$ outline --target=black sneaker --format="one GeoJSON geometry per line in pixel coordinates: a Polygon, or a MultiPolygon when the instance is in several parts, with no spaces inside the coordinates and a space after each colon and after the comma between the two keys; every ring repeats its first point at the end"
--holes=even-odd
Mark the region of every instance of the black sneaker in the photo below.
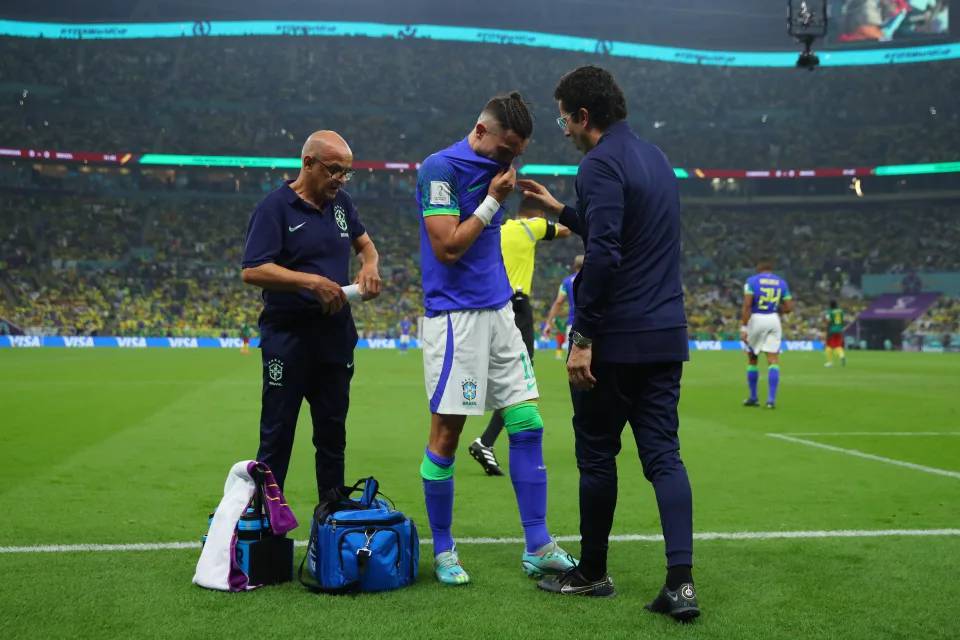
{"type": "Polygon", "coordinates": [[[770,401],[768,401],[765,406],[767,410],[768,409],[775,409],[775,403],[770,401]]]}
{"type": "Polygon", "coordinates": [[[560,575],[550,576],[538,582],[538,588],[553,593],[564,595],[577,595],[593,597],[614,597],[616,593],[613,582],[610,576],[606,574],[601,580],[591,581],[585,578],[575,566],[560,575]]]}
{"type": "Polygon", "coordinates": [[[689,622],[700,615],[700,610],[697,601],[693,583],[684,583],[675,591],[670,591],[665,585],[654,601],[644,606],[648,611],[668,615],[680,622],[689,622]]]}
{"type": "Polygon", "coordinates": [[[743,405],[743,406],[748,407],[759,407],[759,403],[758,399],[749,399],[749,398],[744,400],[743,405]]]}
{"type": "Polygon", "coordinates": [[[494,453],[493,447],[487,447],[482,444],[478,437],[468,448],[470,454],[483,468],[487,475],[492,476],[503,476],[504,474],[499,465],[494,453]]]}

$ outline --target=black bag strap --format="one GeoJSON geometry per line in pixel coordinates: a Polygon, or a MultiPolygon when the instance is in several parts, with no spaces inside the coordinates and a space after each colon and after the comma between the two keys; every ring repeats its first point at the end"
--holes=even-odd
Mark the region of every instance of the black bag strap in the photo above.
{"type": "Polygon", "coordinates": [[[301,561],[298,571],[298,579],[302,585],[312,592],[317,593],[322,593],[323,589],[311,575],[309,581],[304,580],[304,572],[305,562],[312,550],[314,542],[312,534],[308,542],[306,553],[301,561]]]}
{"type": "Polygon", "coordinates": [[[360,593],[361,589],[361,581],[366,572],[368,561],[372,554],[369,548],[365,547],[357,550],[358,575],[358,579],[349,583],[339,588],[326,588],[319,584],[313,576],[308,573],[309,580],[304,580],[304,571],[305,563],[314,546],[314,537],[311,535],[307,548],[306,553],[301,561],[298,571],[298,578],[301,584],[313,593],[321,593],[333,595],[343,595],[360,593]]]}
{"type": "Polygon", "coordinates": [[[260,518],[260,525],[258,528],[258,539],[262,540],[266,534],[266,530],[262,525],[263,520],[269,516],[266,506],[265,495],[265,475],[255,466],[251,474],[255,484],[255,492],[250,504],[254,509],[255,514],[260,518]]]}

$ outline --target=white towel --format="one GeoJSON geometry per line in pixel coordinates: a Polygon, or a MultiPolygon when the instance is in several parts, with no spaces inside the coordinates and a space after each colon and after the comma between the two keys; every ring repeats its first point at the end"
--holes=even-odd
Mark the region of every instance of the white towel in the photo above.
{"type": "Polygon", "coordinates": [[[250,586],[246,577],[235,563],[236,527],[244,511],[254,496],[256,485],[248,470],[257,462],[250,460],[237,462],[231,469],[225,481],[224,496],[216,510],[193,578],[193,583],[203,587],[225,591],[240,591],[256,588],[250,586]]]}

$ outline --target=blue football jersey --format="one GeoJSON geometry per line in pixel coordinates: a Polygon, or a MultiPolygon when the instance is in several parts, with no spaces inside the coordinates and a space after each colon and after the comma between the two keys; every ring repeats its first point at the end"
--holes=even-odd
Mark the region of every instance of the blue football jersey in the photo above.
{"type": "Polygon", "coordinates": [[[428,157],[419,168],[416,195],[421,214],[420,223],[421,267],[425,309],[429,312],[501,308],[513,296],[501,254],[500,228],[504,218],[504,208],[500,208],[491,222],[467,251],[454,264],[446,265],[436,259],[425,226],[425,218],[436,215],[457,215],[462,221],[468,218],[486,197],[491,179],[505,167],[472,151],[467,139],[463,140],[428,157]]]}
{"type": "Polygon", "coordinates": [[[753,295],[751,310],[752,314],[771,314],[778,313],[782,302],[792,298],[787,282],[782,278],[772,273],[759,273],[749,277],[745,284],[744,293],[753,295]]]}

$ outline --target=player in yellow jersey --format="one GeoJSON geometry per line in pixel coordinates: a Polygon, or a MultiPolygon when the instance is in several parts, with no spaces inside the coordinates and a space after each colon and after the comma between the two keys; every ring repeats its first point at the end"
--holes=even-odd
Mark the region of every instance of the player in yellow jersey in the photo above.
{"type": "MultiPolygon", "coordinates": [[[[501,227],[501,249],[508,278],[514,294],[511,300],[515,323],[520,331],[532,366],[534,355],[534,325],[532,308],[530,302],[537,244],[541,241],[549,241],[570,236],[570,230],[563,225],[544,218],[538,204],[525,198],[520,204],[516,218],[507,220],[501,227]]],[[[484,433],[469,446],[469,452],[489,476],[503,476],[492,447],[503,428],[504,423],[500,411],[495,411],[484,433]]]]}

